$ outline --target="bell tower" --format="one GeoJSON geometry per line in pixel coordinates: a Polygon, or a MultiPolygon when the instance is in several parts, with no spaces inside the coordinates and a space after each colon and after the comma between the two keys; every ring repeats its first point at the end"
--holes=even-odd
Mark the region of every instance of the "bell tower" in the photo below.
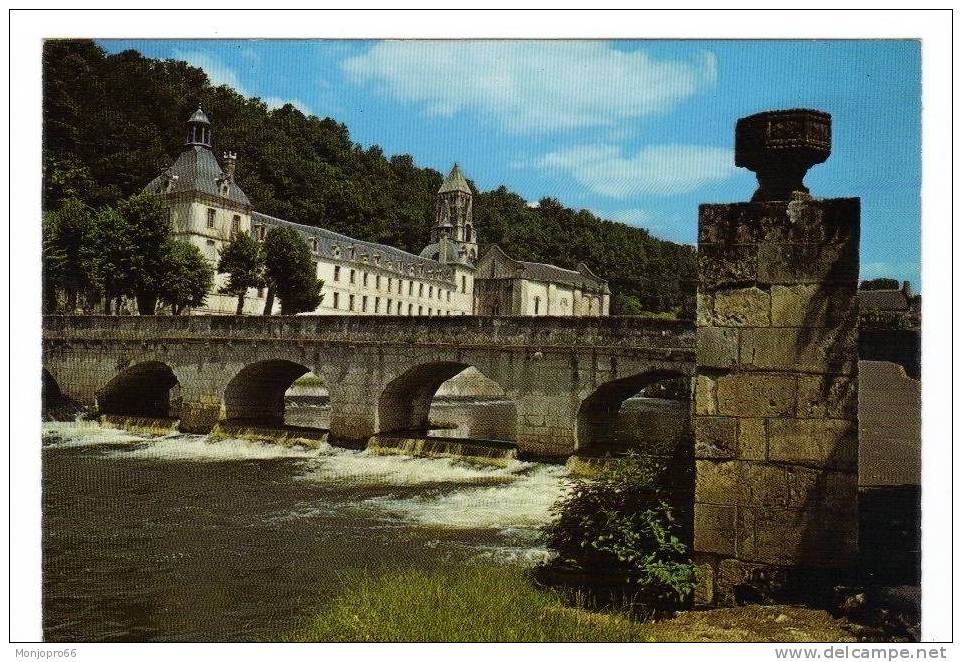
{"type": "Polygon", "coordinates": [[[194,146],[205,147],[210,150],[212,143],[212,137],[211,124],[208,118],[199,106],[187,121],[187,133],[185,147],[194,146]]]}
{"type": "MultiPolygon", "coordinates": [[[[432,244],[450,244],[456,257],[455,261],[472,264],[476,262],[478,254],[477,237],[473,226],[472,203],[472,192],[459,166],[456,162],[437,192],[436,205],[436,222],[431,234],[432,244]]],[[[451,254],[447,251],[441,249],[440,254],[446,257],[451,254]]]]}

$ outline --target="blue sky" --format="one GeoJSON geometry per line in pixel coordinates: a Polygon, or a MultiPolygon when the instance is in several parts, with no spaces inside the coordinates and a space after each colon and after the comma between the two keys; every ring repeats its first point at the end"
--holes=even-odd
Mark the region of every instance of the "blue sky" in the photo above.
{"type": "Polygon", "coordinates": [[[99,43],[111,53],[132,47],[150,57],[183,59],[204,69],[212,81],[277,106],[289,101],[306,112],[345,122],[356,142],[381,145],[387,154],[410,153],[418,164],[446,172],[455,160],[482,191],[504,184],[532,202],[549,195],[572,207],[589,209],[600,216],[649,229],[656,237],[695,243],[698,203],[748,200],[755,187],[754,174],[733,166],[733,127],[737,117],[772,108],[813,107],[833,114],[833,155],[811,171],[805,181],[816,196],[862,197],[862,278],[890,276],[920,285],[920,47],[918,41],[454,41],[106,40],[99,43]]]}

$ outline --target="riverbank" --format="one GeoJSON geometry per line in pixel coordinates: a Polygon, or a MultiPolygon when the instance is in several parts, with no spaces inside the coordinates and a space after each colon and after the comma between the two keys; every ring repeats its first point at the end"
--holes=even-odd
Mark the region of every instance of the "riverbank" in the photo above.
{"type": "Polygon", "coordinates": [[[785,642],[856,641],[849,624],[844,620],[832,618],[826,611],[787,605],[756,605],[678,613],[670,618],[647,621],[641,613],[633,617],[617,612],[597,612],[574,606],[559,593],[536,589],[525,570],[513,565],[489,566],[474,565],[458,569],[448,568],[431,572],[409,568],[381,575],[357,574],[341,578],[339,595],[310,615],[284,639],[291,641],[312,642],[619,642],[681,641],[718,642],[785,642]]]}

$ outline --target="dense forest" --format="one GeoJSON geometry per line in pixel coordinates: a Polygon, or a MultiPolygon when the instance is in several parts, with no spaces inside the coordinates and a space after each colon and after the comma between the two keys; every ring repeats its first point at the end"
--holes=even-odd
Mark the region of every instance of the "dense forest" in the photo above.
{"type": "MultiPolygon", "coordinates": [[[[428,243],[436,191],[442,180],[441,172],[416,166],[410,154],[388,156],[376,145],[366,148],[353,142],[347,127],[333,119],[305,115],[290,104],[272,111],[260,99],[243,97],[227,86],[212,86],[203,70],[181,61],[149,59],[134,50],[110,55],[92,41],[46,41],[43,52],[44,94],[44,210],[54,211],[68,198],[77,198],[94,208],[111,205],[137,192],[173,161],[183,145],[185,120],[200,104],[213,118],[215,149],[238,152],[237,180],[258,211],[303,224],[320,225],[361,239],[389,244],[416,253],[428,243]]],[[[474,215],[482,251],[493,242],[518,259],[552,263],[571,268],[581,261],[611,282],[613,314],[671,311],[681,306],[683,288],[695,278],[695,256],[691,247],[655,239],[645,230],[601,219],[586,210],[575,211],[548,197],[536,207],[529,207],[524,198],[501,186],[492,191],[477,191],[471,182],[475,194],[474,215]]]]}

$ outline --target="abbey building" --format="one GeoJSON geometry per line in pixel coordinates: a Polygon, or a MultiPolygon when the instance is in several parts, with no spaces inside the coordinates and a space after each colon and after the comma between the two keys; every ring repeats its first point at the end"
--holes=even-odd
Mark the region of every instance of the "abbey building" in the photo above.
{"type": "MultiPolygon", "coordinates": [[[[261,241],[272,227],[289,226],[301,233],[315,255],[317,278],[324,281],[322,302],[312,314],[422,315],[431,316],[468,315],[547,315],[580,316],[608,314],[610,292],[606,282],[582,264],[575,270],[512,259],[494,245],[480,258],[474,222],[472,192],[456,163],[437,192],[435,221],[429,244],[418,256],[390,246],[361,241],[320,227],[302,225],[259,213],[234,180],[237,154],[224,153],[223,168],[212,151],[212,126],[200,108],[187,121],[187,142],[172,167],[146,185],[146,191],[164,196],[171,213],[172,233],[182,240],[194,244],[216,266],[221,251],[237,233],[248,232],[261,241]]],[[[229,277],[219,273],[204,306],[191,311],[196,314],[234,314],[237,297],[218,293],[229,277]]],[[[244,309],[248,314],[262,314],[267,293],[252,289],[247,294],[244,309]]]]}

